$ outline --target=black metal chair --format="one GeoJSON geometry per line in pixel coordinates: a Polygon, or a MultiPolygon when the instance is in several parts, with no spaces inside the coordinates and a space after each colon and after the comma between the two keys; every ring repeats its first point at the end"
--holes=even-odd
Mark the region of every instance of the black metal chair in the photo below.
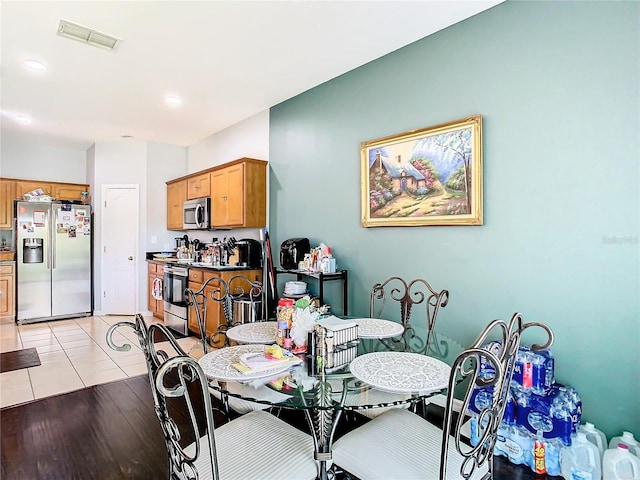
{"type": "MultiPolygon", "coordinates": [[[[210,351],[212,344],[217,345],[228,346],[227,330],[240,322],[233,317],[233,305],[236,300],[249,300],[252,312],[251,317],[256,319],[261,316],[258,306],[262,301],[263,293],[262,284],[251,280],[241,274],[230,278],[228,282],[219,277],[210,277],[198,291],[186,289],[187,304],[192,308],[195,313],[201,341],[197,348],[193,348],[189,351],[189,355],[197,359],[210,351]],[[217,286],[210,290],[210,301],[222,303],[226,323],[221,324],[215,332],[207,337],[205,324],[208,299],[204,293],[208,285],[213,283],[217,286]]],[[[270,409],[269,404],[254,402],[233,396],[222,394],[216,381],[209,381],[211,394],[223,404],[223,409],[229,417],[231,409],[238,414],[245,414],[253,411],[270,409]]],[[[232,382],[225,385],[228,392],[265,401],[282,401],[288,397],[265,386],[254,387],[232,382]]]]}
{"type": "Polygon", "coordinates": [[[370,295],[369,315],[373,318],[385,318],[393,314],[393,304],[397,301],[400,312],[400,321],[404,327],[404,331],[401,337],[385,341],[389,349],[408,351],[427,355],[439,346],[433,344],[433,335],[440,308],[447,307],[449,296],[448,290],[435,291],[425,279],[415,279],[409,282],[399,277],[393,276],[384,281],[373,286],[370,295]],[[425,316],[412,317],[415,308],[424,307],[425,316]],[[423,327],[426,331],[424,337],[420,336],[420,331],[423,327]],[[422,322],[419,326],[416,322],[422,322]]]}
{"type": "Polygon", "coordinates": [[[208,353],[211,345],[222,346],[228,346],[228,339],[225,332],[230,328],[241,323],[241,319],[234,318],[234,306],[236,302],[248,303],[250,307],[250,317],[252,321],[264,319],[262,306],[264,294],[262,283],[250,279],[243,275],[236,275],[226,281],[220,277],[210,277],[196,292],[188,288],[185,290],[188,306],[193,308],[196,316],[201,342],[202,354],[208,353]],[[207,314],[207,306],[209,301],[221,303],[224,316],[224,321],[212,334],[207,336],[206,324],[207,314]],[[210,285],[216,285],[210,291],[209,300],[204,292],[210,285]]]}
{"type": "Polygon", "coordinates": [[[493,478],[493,452],[508,396],[509,387],[522,334],[529,327],[541,327],[549,337],[544,345],[533,345],[533,350],[546,349],[553,343],[553,333],[549,327],[540,323],[523,323],[521,315],[516,312],[509,322],[495,320],[488,325],[472,345],[458,356],[452,366],[442,428],[433,424],[411,411],[402,409],[392,409],[342,437],[334,443],[333,458],[336,465],[359,478],[368,480],[377,479],[401,478],[405,480],[416,479],[462,479],[485,480],[493,478]],[[478,442],[474,447],[465,441],[463,426],[467,419],[465,415],[475,386],[491,386],[493,390],[492,401],[481,410],[476,419],[478,442]],[[464,398],[460,415],[454,407],[454,388],[459,385],[464,388],[464,398]],[[484,347],[496,336],[499,343],[492,343],[490,348],[484,347]],[[480,369],[481,359],[488,368],[480,369]]]}
{"type": "MultiPolygon", "coordinates": [[[[397,338],[381,339],[381,344],[388,350],[406,351],[445,358],[447,353],[447,342],[437,342],[434,331],[440,308],[447,307],[449,296],[448,290],[435,291],[427,281],[422,279],[415,279],[410,282],[395,276],[373,286],[370,294],[369,315],[373,318],[396,318],[399,307],[400,321],[404,328],[403,334],[397,338]],[[424,315],[412,315],[420,307],[424,308],[424,315]],[[421,334],[421,329],[425,329],[423,337],[421,334]]],[[[401,403],[408,399],[410,395],[384,392],[372,389],[367,391],[348,395],[346,404],[357,405],[365,403],[387,403],[400,402],[398,406],[374,408],[359,411],[363,416],[374,418],[393,408],[409,408],[409,403],[401,403]]],[[[422,405],[425,409],[428,399],[422,405]]]]}
{"type": "Polygon", "coordinates": [[[199,364],[185,353],[167,328],[160,324],[153,324],[148,327],[141,315],[137,315],[134,322],[118,322],[107,331],[107,341],[111,348],[118,350],[130,350],[131,344],[117,345],[113,338],[115,330],[122,326],[132,327],[136,333],[146,359],[155,409],[162,428],[167,449],[170,479],[211,479],[218,480],[241,479],[312,479],[318,475],[318,464],[313,458],[314,445],[312,437],[267,412],[255,411],[215,428],[214,415],[207,379],[199,364]],[[170,351],[157,349],[158,340],[169,347],[170,351]]]}

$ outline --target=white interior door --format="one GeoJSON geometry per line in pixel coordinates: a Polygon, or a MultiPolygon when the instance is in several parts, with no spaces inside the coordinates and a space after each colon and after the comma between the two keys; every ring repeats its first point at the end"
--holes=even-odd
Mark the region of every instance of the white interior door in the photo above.
{"type": "Polygon", "coordinates": [[[105,314],[133,315],[136,313],[137,285],[136,256],[138,249],[139,207],[139,190],[138,186],[125,185],[121,186],[113,185],[103,187],[102,218],[101,232],[102,242],[101,249],[102,259],[101,263],[102,279],[101,311],[105,314]]]}

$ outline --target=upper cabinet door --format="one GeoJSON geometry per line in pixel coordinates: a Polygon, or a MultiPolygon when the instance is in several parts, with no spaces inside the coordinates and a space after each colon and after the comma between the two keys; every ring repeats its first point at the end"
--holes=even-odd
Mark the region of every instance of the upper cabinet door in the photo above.
{"type": "Polygon", "coordinates": [[[172,183],[167,185],[167,230],[183,230],[183,210],[184,202],[187,198],[187,180],[172,183]]]}
{"type": "Polygon", "coordinates": [[[248,159],[234,162],[230,165],[215,171],[211,173],[212,196],[212,223],[214,227],[237,228],[263,228],[266,224],[266,170],[267,162],[248,159]]]}
{"type": "Polygon", "coordinates": [[[187,199],[193,199],[205,197],[209,197],[211,195],[210,178],[209,172],[195,177],[189,178],[187,181],[187,199]]]}
{"type": "Polygon", "coordinates": [[[47,195],[53,196],[53,191],[52,184],[45,181],[24,181],[20,180],[15,182],[16,186],[16,198],[20,198],[24,194],[39,188],[43,190],[44,194],[47,195]]]}
{"type": "Polygon", "coordinates": [[[0,229],[12,229],[13,225],[13,202],[16,197],[15,190],[15,181],[11,180],[0,180],[0,229]]]}
{"type": "Polygon", "coordinates": [[[88,191],[88,186],[79,184],[53,184],[53,197],[59,200],[81,200],[81,192],[88,191]]]}
{"type": "Polygon", "coordinates": [[[227,210],[226,224],[234,226],[245,226],[245,219],[244,215],[245,199],[244,172],[244,164],[238,164],[225,169],[227,180],[227,196],[226,200],[227,210]]]}
{"type": "Polygon", "coordinates": [[[228,195],[227,190],[227,177],[225,169],[215,171],[210,173],[212,194],[211,209],[211,221],[213,227],[227,226],[227,199],[228,195]]]}

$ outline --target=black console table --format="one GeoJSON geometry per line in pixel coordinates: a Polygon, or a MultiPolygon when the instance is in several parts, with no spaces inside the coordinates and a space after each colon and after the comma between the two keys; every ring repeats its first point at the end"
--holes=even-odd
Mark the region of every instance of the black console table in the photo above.
{"type": "Polygon", "coordinates": [[[348,293],[347,270],[343,270],[333,273],[314,272],[297,270],[286,270],[278,267],[275,271],[276,276],[282,274],[287,274],[296,275],[297,280],[301,281],[305,278],[315,278],[318,282],[318,298],[321,305],[324,304],[323,298],[324,290],[324,282],[340,280],[343,282],[343,315],[348,315],[348,293]]]}

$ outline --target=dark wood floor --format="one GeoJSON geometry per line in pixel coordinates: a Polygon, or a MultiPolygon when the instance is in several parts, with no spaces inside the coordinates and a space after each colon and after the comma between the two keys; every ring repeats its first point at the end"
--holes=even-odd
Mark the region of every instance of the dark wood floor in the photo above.
{"type": "MultiPolygon", "coordinates": [[[[166,452],[160,426],[154,412],[148,377],[144,375],[55,396],[0,410],[0,479],[9,480],[63,479],[67,480],[108,479],[167,479],[166,452]]],[[[497,458],[496,480],[547,480],[545,476],[536,476],[529,470],[497,458]]],[[[284,419],[294,424],[305,425],[298,412],[284,413],[284,419]]]]}
{"type": "Polygon", "coordinates": [[[36,348],[28,348],[19,350],[1,353],[0,354],[0,373],[1,373],[42,365],[36,348]]]}

